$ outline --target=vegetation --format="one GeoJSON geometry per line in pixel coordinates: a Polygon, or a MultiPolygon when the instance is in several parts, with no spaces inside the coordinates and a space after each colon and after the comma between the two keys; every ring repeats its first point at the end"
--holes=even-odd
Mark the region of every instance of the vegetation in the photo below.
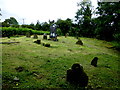
{"type": "Polygon", "coordinates": [[[40,44],[33,43],[36,39],[24,37],[13,37],[9,39],[10,38],[2,38],[3,43],[4,42],[14,41],[18,41],[21,43],[11,44],[3,44],[2,47],[3,47],[2,52],[2,67],[3,73],[2,71],[3,77],[3,88],[73,88],[73,90],[78,88],[66,82],[66,71],[76,62],[80,63],[83,67],[89,78],[88,89],[92,88],[96,89],[100,89],[109,88],[109,89],[116,88],[120,88],[119,83],[118,77],[119,79],[120,69],[118,68],[119,64],[120,57],[119,55],[120,53],[115,50],[109,49],[113,45],[109,42],[103,41],[95,39],[89,38],[81,38],[83,45],[84,46],[76,45],[77,39],[73,37],[68,37],[66,38],[62,36],[63,37],[58,37],[59,41],[55,42],[47,40],[42,40],[43,36],[38,36],[41,40],[41,44],[40,44]],[[98,57],[98,67],[94,67],[90,64],[92,60],[94,57],[98,57]],[[50,43],[51,47],[43,47],[42,43],[50,43]],[[21,72],[15,69],[19,67],[23,67],[23,69],[21,72]],[[19,78],[19,82],[15,82],[14,79],[15,77],[19,78]]]}
{"type": "Polygon", "coordinates": [[[78,5],[79,9],[76,13],[75,18],[76,19],[75,24],[69,17],[65,20],[59,19],[55,22],[55,21],[44,22],[42,23],[38,20],[36,24],[32,23],[28,25],[26,24],[20,25],[14,17],[10,17],[10,19],[6,19],[2,24],[2,31],[1,29],[3,38],[0,38],[3,42],[21,42],[19,43],[6,44],[0,45],[2,47],[2,55],[0,58],[2,58],[2,64],[3,72],[2,70],[3,82],[3,88],[69,88],[76,89],[80,88],[69,84],[66,80],[66,71],[76,62],[77,62],[83,65],[84,69],[87,74],[89,78],[89,82],[86,88],[88,89],[95,88],[93,89],[116,88],[114,89],[120,88],[119,83],[120,83],[119,78],[120,71],[119,67],[120,57],[120,27],[119,16],[120,12],[119,7],[120,9],[120,3],[114,2],[102,2],[102,0],[98,0],[98,6],[95,11],[94,11],[92,6],[90,0],[87,0],[90,2],[79,2],[78,5]],[[50,34],[50,27],[53,23],[57,24],[58,42],[54,42],[49,40],[43,40],[43,33],[50,34]],[[31,35],[38,34],[38,40],[42,42],[38,44],[34,43],[35,38],[29,38],[25,37],[26,33],[31,35]],[[89,64],[94,57],[98,57],[98,67],[94,67],[89,64]],[[79,38],[83,44],[81,45],[76,44],[79,38]],[[94,13],[98,17],[92,17],[94,13]],[[15,37],[19,35],[21,37],[15,37]],[[67,36],[65,37],[62,36],[67,36]]]}
{"type": "Polygon", "coordinates": [[[19,26],[16,19],[14,17],[10,17],[10,19],[6,19],[2,24],[3,27],[9,27],[9,26],[13,27],[17,27],[17,28],[21,26],[23,28],[27,28],[39,31],[50,31],[50,25],[54,23],[56,23],[58,26],[58,35],[65,35],[67,33],[72,36],[78,36],[87,37],[96,38],[109,41],[120,41],[120,25],[119,18],[120,10],[117,8],[120,8],[120,3],[114,2],[106,2],[98,1],[98,6],[94,12],[90,0],[87,1],[89,2],[80,2],[78,3],[78,7],[80,7],[76,13],[75,19],[76,17],[76,23],[72,23],[74,22],[72,20],[68,18],[65,20],[58,19],[56,22],[54,20],[52,21],[40,23],[37,19],[37,21],[36,25],[32,23],[29,25],[21,25],[19,26]],[[95,18],[91,16],[94,14],[98,15],[99,16],[95,18]]]}
{"type": "Polygon", "coordinates": [[[2,30],[2,36],[5,37],[19,35],[26,35],[27,31],[28,32],[32,35],[34,34],[43,35],[44,33],[49,34],[49,32],[47,31],[39,31],[27,28],[22,28],[8,27],[3,27],[2,30]]]}

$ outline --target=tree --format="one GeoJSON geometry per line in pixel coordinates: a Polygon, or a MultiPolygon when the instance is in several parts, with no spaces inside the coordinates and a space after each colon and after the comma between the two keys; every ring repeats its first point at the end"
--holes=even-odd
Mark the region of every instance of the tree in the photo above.
{"type": "Polygon", "coordinates": [[[67,32],[68,34],[70,30],[72,25],[72,20],[68,18],[69,19],[64,20],[58,19],[56,23],[59,27],[61,31],[63,34],[64,36],[67,32]]]}
{"type": "Polygon", "coordinates": [[[50,24],[46,23],[48,22],[44,22],[40,25],[42,26],[42,30],[45,31],[50,31],[50,24]]]}
{"type": "Polygon", "coordinates": [[[92,11],[91,1],[86,2],[82,1],[83,2],[78,3],[78,6],[80,6],[80,10],[79,8],[77,12],[76,13],[76,17],[75,15],[76,21],[78,23],[79,29],[79,33],[78,31],[79,35],[79,36],[83,36],[90,37],[94,35],[92,35],[93,33],[91,21],[92,11]]]}
{"type": "Polygon", "coordinates": [[[42,27],[38,19],[37,22],[35,26],[36,31],[37,30],[41,30],[42,27]]]}
{"type": "Polygon", "coordinates": [[[120,14],[120,10],[117,8],[120,8],[120,3],[114,2],[98,2],[97,13],[97,14],[101,15],[97,18],[97,26],[96,31],[95,31],[97,35],[98,35],[100,39],[102,39],[110,41],[116,39],[120,40],[120,24],[119,20],[120,14]]]}
{"type": "Polygon", "coordinates": [[[35,26],[34,23],[30,23],[32,24],[28,25],[28,28],[30,28],[34,30],[35,30],[35,26]]]}
{"type": "Polygon", "coordinates": [[[8,27],[14,25],[14,26],[17,25],[18,25],[18,24],[17,20],[13,17],[10,17],[10,19],[5,19],[4,23],[3,21],[2,24],[3,27],[8,27]]]}

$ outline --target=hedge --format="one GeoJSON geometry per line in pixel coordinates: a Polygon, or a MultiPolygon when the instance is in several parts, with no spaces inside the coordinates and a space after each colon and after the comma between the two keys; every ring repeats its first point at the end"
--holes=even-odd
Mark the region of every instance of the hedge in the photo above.
{"type": "Polygon", "coordinates": [[[26,35],[27,32],[30,32],[31,36],[33,34],[43,35],[44,33],[49,34],[51,32],[45,31],[39,31],[27,28],[22,28],[8,27],[2,27],[2,37],[7,37],[5,36],[9,37],[8,36],[21,35],[26,35]]]}

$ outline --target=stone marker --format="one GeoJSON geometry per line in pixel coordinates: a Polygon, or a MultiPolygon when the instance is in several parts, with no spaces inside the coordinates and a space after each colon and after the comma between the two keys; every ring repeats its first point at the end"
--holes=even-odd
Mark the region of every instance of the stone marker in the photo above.
{"type": "Polygon", "coordinates": [[[91,61],[91,65],[95,66],[93,67],[97,67],[97,65],[98,57],[93,57],[95,58],[91,61]]]}
{"type": "Polygon", "coordinates": [[[17,70],[15,71],[21,72],[25,69],[23,68],[25,67],[19,66],[15,68],[17,70]]]}
{"type": "Polygon", "coordinates": [[[80,87],[84,87],[88,85],[88,77],[86,73],[84,72],[83,68],[80,64],[76,63],[72,65],[71,69],[67,70],[67,77],[66,77],[68,82],[70,82],[72,84],[79,85],[80,87]]]}
{"type": "Polygon", "coordinates": [[[79,38],[77,42],[76,43],[76,44],[83,45],[83,43],[79,38]]]}
{"type": "Polygon", "coordinates": [[[46,43],[48,44],[44,44],[45,47],[50,47],[50,44],[46,43]]]}
{"type": "Polygon", "coordinates": [[[26,37],[31,37],[30,32],[27,32],[26,35],[26,37]]]}
{"type": "Polygon", "coordinates": [[[46,35],[44,32],[43,39],[46,39],[47,41],[47,33],[46,35]]]}
{"type": "Polygon", "coordinates": [[[19,78],[17,77],[16,76],[13,80],[16,82],[19,82],[19,78]]]}
{"type": "Polygon", "coordinates": [[[35,39],[38,39],[37,33],[36,35],[35,33],[33,38],[35,39]]]}
{"type": "Polygon", "coordinates": [[[65,39],[68,35],[69,37],[69,33],[66,33],[65,35],[65,39]]]}
{"type": "Polygon", "coordinates": [[[41,40],[36,40],[38,41],[34,41],[34,43],[41,44],[41,40]]]}

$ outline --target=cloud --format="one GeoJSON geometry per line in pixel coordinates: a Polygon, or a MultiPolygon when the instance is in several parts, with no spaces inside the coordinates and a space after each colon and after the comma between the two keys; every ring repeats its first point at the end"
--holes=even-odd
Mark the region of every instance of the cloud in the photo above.
{"type": "Polygon", "coordinates": [[[56,20],[60,18],[63,19],[69,18],[73,19],[75,15],[75,14],[77,11],[77,2],[81,1],[79,0],[1,0],[0,2],[2,10],[3,15],[3,19],[2,20],[6,18],[13,17],[14,17],[18,20],[20,24],[22,24],[22,20],[24,17],[26,25],[27,24],[30,24],[31,22],[36,23],[37,20],[41,21],[39,22],[44,22],[50,20],[48,19],[52,20],[56,20]]]}

